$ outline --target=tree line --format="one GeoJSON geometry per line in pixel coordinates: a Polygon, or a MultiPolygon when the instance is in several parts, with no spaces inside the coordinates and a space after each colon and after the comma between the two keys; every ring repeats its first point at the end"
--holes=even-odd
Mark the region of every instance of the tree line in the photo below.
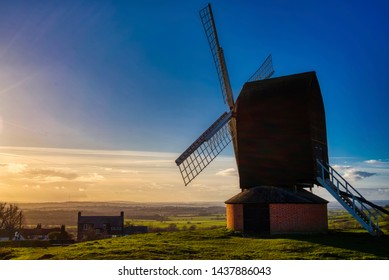
{"type": "Polygon", "coordinates": [[[7,235],[9,239],[12,239],[15,235],[15,233],[21,230],[23,225],[24,217],[23,212],[16,204],[12,204],[0,202],[0,233],[4,233],[1,235],[7,235]]]}

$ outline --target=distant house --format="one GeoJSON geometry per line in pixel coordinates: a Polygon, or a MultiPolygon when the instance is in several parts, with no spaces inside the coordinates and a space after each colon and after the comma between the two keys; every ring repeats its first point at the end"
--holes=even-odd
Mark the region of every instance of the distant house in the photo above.
{"type": "Polygon", "coordinates": [[[11,237],[9,232],[4,230],[0,230],[0,241],[13,240],[49,240],[49,234],[53,232],[57,232],[60,234],[64,235],[65,233],[65,226],[63,225],[60,227],[46,228],[42,228],[42,224],[38,224],[35,228],[23,228],[12,233],[11,237]]]}
{"type": "Polygon", "coordinates": [[[51,232],[64,232],[65,230],[65,226],[63,225],[60,227],[46,228],[42,228],[42,224],[38,224],[35,228],[28,228],[22,229],[20,230],[18,239],[41,240],[47,240],[50,238],[48,237],[51,232]]]}
{"type": "Polygon", "coordinates": [[[122,236],[124,233],[124,212],[122,211],[119,216],[82,216],[81,212],[78,212],[77,240],[80,241],[89,239],[109,237],[118,236],[122,236]]]}

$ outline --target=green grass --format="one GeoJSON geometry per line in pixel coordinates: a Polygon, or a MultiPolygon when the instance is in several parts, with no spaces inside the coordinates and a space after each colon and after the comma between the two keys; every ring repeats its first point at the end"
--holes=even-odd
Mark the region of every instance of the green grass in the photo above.
{"type": "Polygon", "coordinates": [[[135,259],[149,260],[164,259],[275,259],[316,259],[320,260],[329,259],[389,259],[389,222],[388,218],[380,220],[380,226],[387,235],[380,237],[371,237],[345,210],[332,210],[329,214],[329,230],[328,234],[303,235],[245,236],[225,229],[225,219],[222,215],[206,216],[187,216],[169,217],[169,221],[131,220],[125,221],[137,225],[146,225],[153,229],[166,229],[173,223],[179,231],[173,232],[162,232],[143,234],[78,243],[67,247],[30,247],[35,244],[26,243],[26,247],[8,247],[7,242],[0,242],[0,259],[28,259],[32,260],[47,259],[135,259]],[[196,230],[188,230],[191,225],[196,225],[196,230]]]}
{"type": "Polygon", "coordinates": [[[137,235],[85,242],[63,247],[31,248],[0,248],[0,259],[139,259],[222,259],[340,259],[389,259],[389,238],[385,236],[380,238],[373,237],[366,233],[359,233],[331,231],[327,234],[319,235],[298,235],[276,236],[244,237],[239,234],[222,229],[214,229],[210,230],[202,230],[156,233],[137,235]]]}
{"type": "Polygon", "coordinates": [[[191,228],[189,227],[193,227],[196,229],[212,229],[217,228],[226,227],[226,220],[225,215],[214,215],[210,216],[182,216],[168,217],[168,220],[164,221],[149,220],[133,219],[126,219],[125,224],[131,224],[139,226],[148,226],[151,232],[160,230],[167,229],[173,224],[180,230],[185,230],[191,228]]]}

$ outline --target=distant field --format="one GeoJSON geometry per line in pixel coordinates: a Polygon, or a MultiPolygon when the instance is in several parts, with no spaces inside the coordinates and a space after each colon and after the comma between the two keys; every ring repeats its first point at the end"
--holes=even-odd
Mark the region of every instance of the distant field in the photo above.
{"type": "MultiPolygon", "coordinates": [[[[218,215],[199,216],[195,215],[195,216],[188,215],[184,216],[168,216],[166,221],[147,220],[139,219],[126,219],[126,224],[150,226],[151,232],[161,229],[174,228],[178,230],[186,230],[194,227],[194,229],[203,229],[226,228],[226,216],[223,214],[216,214],[218,215]]],[[[366,233],[366,230],[345,210],[335,209],[337,210],[330,210],[328,217],[328,226],[330,230],[349,232],[347,231],[366,233]]],[[[379,225],[386,234],[389,234],[389,216],[381,217],[379,225]]]]}
{"type": "MultiPolygon", "coordinates": [[[[336,230],[346,231],[359,232],[367,232],[346,210],[330,210],[328,217],[328,225],[329,229],[336,230]]],[[[389,215],[385,215],[379,219],[379,225],[385,234],[389,234],[389,215]]]]}
{"type": "Polygon", "coordinates": [[[178,216],[168,217],[168,220],[164,221],[149,220],[135,219],[126,219],[125,224],[148,226],[151,233],[152,232],[163,231],[164,229],[172,231],[173,229],[180,230],[190,230],[205,229],[226,228],[226,219],[225,215],[211,215],[209,216],[178,216]]]}

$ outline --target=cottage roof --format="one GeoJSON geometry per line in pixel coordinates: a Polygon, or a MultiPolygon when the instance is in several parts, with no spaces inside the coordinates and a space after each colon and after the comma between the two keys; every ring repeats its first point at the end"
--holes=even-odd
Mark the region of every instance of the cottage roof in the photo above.
{"type": "Polygon", "coordinates": [[[60,232],[61,230],[61,228],[57,227],[53,228],[28,228],[22,229],[20,230],[21,234],[26,236],[41,235],[47,235],[52,232],[60,232]]]}
{"type": "Polygon", "coordinates": [[[78,224],[93,224],[95,228],[103,227],[105,225],[103,224],[108,224],[111,226],[115,227],[123,226],[124,221],[124,217],[123,215],[117,216],[83,216],[79,215],[78,220],[78,224]]]}

